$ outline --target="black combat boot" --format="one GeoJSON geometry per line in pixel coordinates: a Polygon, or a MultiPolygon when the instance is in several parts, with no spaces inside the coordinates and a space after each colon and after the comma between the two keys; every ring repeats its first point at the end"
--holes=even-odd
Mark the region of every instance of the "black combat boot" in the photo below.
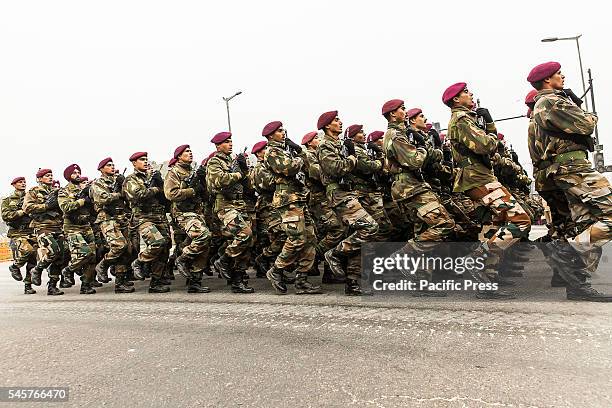
{"type": "Polygon", "coordinates": [[[324,269],[322,279],[322,283],[325,284],[342,284],[346,283],[346,278],[344,277],[335,277],[332,273],[328,263],[325,260],[324,265],[324,269]]]}
{"type": "Polygon", "coordinates": [[[104,285],[100,282],[94,277],[94,279],[90,282],[90,286],[94,287],[101,287],[104,285]]]}
{"type": "Polygon", "coordinates": [[[164,277],[170,280],[175,280],[174,270],[175,264],[175,258],[171,255],[168,259],[164,273],[164,277]]]}
{"type": "Polygon", "coordinates": [[[64,294],[64,292],[58,289],[57,286],[57,279],[50,279],[48,282],[48,288],[47,295],[55,296],[64,294]]]}
{"type": "Polygon", "coordinates": [[[132,261],[131,265],[134,277],[138,280],[145,280],[145,264],[137,258],[132,261]]]}
{"type": "Polygon", "coordinates": [[[232,276],[231,283],[231,289],[233,293],[243,293],[245,294],[254,293],[254,289],[247,284],[242,278],[243,274],[242,271],[235,271],[232,276]]]}
{"type": "Polygon", "coordinates": [[[91,286],[90,282],[87,282],[82,276],[81,281],[80,294],[95,294],[96,292],[96,290],[91,286]]]}
{"type": "Polygon", "coordinates": [[[290,284],[288,285],[295,284],[296,280],[296,276],[293,275],[292,272],[288,272],[284,270],[281,271],[282,277],[282,281],[286,284],[290,284]]]}
{"type": "Polygon", "coordinates": [[[274,264],[267,272],[266,277],[271,283],[276,292],[280,294],[287,294],[287,287],[284,281],[283,282],[283,277],[282,270],[277,268],[274,264]]]}
{"type": "Polygon", "coordinates": [[[40,286],[41,285],[41,281],[42,273],[45,267],[41,264],[37,264],[32,270],[32,284],[36,286],[40,286]]]}
{"type": "Polygon", "coordinates": [[[75,283],[74,278],[74,273],[70,270],[71,269],[67,266],[62,269],[61,273],[62,279],[60,282],[60,287],[63,288],[68,288],[72,287],[75,283]]]}
{"type": "Polygon", "coordinates": [[[11,264],[9,267],[9,271],[11,272],[11,276],[17,281],[22,281],[23,279],[23,277],[19,267],[18,268],[15,264],[11,264]]]}
{"type": "Polygon", "coordinates": [[[135,291],[135,290],[133,286],[129,286],[125,283],[127,282],[125,274],[120,274],[116,275],[115,283],[115,287],[114,289],[115,293],[131,293],[135,291]]]}
{"type": "Polygon", "coordinates": [[[192,257],[186,254],[181,254],[176,260],[175,264],[178,271],[181,275],[187,279],[192,279],[193,275],[191,271],[191,265],[192,257]]]}
{"type": "Polygon", "coordinates": [[[231,280],[231,276],[232,272],[231,270],[232,260],[225,252],[223,255],[214,261],[214,266],[217,271],[222,279],[231,280]]]}
{"type": "Polygon", "coordinates": [[[193,278],[189,280],[189,284],[187,289],[187,293],[209,293],[210,289],[208,287],[204,286],[201,285],[202,279],[202,273],[195,273],[193,278]]]}
{"type": "Polygon", "coordinates": [[[255,259],[256,277],[257,278],[265,278],[266,276],[267,271],[270,267],[268,260],[263,254],[259,254],[255,259]]]}
{"type": "Polygon", "coordinates": [[[24,289],[24,294],[35,294],[36,292],[37,291],[33,289],[31,284],[30,283],[26,283],[24,289]]]}
{"type": "Polygon", "coordinates": [[[314,285],[307,281],[308,273],[296,273],[295,290],[296,295],[306,294],[322,294],[323,292],[320,286],[314,285]]]}
{"type": "Polygon", "coordinates": [[[343,268],[343,261],[340,253],[338,253],[335,249],[331,249],[324,254],[325,260],[329,266],[331,272],[334,277],[339,278],[345,278],[346,276],[345,272],[343,268]]]}
{"type": "MultiPolygon", "coordinates": [[[[158,281],[158,283],[162,285],[167,286],[172,284],[172,282],[168,277],[164,276],[162,276],[158,281]]],[[[151,279],[153,279],[152,277],[151,279]]]]}
{"type": "Polygon", "coordinates": [[[155,277],[151,277],[150,285],[148,291],[150,293],[166,293],[170,291],[170,288],[162,283],[161,279],[156,279],[155,277]]]}
{"type": "Polygon", "coordinates": [[[103,258],[96,264],[96,265],[95,269],[97,277],[98,280],[103,283],[107,283],[111,281],[111,280],[108,276],[108,271],[109,265],[107,261],[103,258]]]}
{"type": "Polygon", "coordinates": [[[597,302],[612,302],[612,295],[601,293],[589,286],[588,287],[574,288],[566,288],[566,296],[568,300],[586,301],[597,302]]]}
{"type": "Polygon", "coordinates": [[[551,287],[566,287],[567,285],[566,281],[561,277],[557,269],[553,267],[553,275],[551,279],[551,287]]]}
{"type": "Polygon", "coordinates": [[[345,285],[345,295],[350,296],[358,296],[371,295],[371,293],[366,291],[362,289],[360,284],[358,280],[351,279],[347,279],[345,285]]]}

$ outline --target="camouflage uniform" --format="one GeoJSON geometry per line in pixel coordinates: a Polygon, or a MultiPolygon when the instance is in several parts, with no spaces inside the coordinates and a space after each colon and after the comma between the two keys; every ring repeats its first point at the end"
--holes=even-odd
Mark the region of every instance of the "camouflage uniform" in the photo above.
{"type": "Polygon", "coordinates": [[[95,236],[90,224],[91,217],[90,213],[91,209],[91,204],[86,202],[85,198],[81,196],[81,187],[77,184],[71,182],[65,187],[60,189],[58,196],[59,205],[64,215],[63,230],[69,247],[71,258],[69,263],[65,270],[70,273],[71,277],[74,272],[81,276],[81,292],[86,293],[96,293],[94,292],[87,292],[92,290],[91,285],[95,277],[96,250],[95,243],[95,236]]]}
{"type": "Polygon", "coordinates": [[[127,176],[123,186],[123,192],[132,211],[130,223],[144,243],[146,247],[137,254],[139,263],[151,264],[151,289],[159,286],[165,269],[168,255],[168,243],[169,239],[163,194],[161,185],[151,186],[152,181],[146,172],[135,170],[132,174],[127,176]]]}
{"type": "Polygon", "coordinates": [[[330,207],[334,208],[338,217],[353,230],[352,234],[342,240],[336,247],[334,252],[347,257],[346,277],[348,281],[358,281],[361,277],[361,247],[363,243],[373,240],[378,230],[378,225],[372,216],[363,208],[358,199],[356,192],[350,190],[340,184],[344,177],[351,173],[356,166],[357,160],[353,155],[345,158],[342,152],[342,146],[338,138],[325,134],[317,149],[317,156],[321,170],[321,181],[326,188],[326,192],[330,207]]]}
{"type": "MultiPolygon", "coordinates": [[[[247,267],[249,252],[253,242],[251,224],[246,213],[246,207],[243,196],[243,185],[241,181],[244,177],[237,166],[236,162],[228,155],[218,151],[214,156],[208,159],[206,176],[207,188],[211,194],[215,194],[214,211],[221,222],[223,236],[229,240],[223,255],[219,260],[223,266],[222,270],[231,270],[229,278],[234,286],[238,287],[242,281],[247,267]]],[[[216,266],[221,264],[215,262],[216,266]]]]}
{"type": "Polygon", "coordinates": [[[48,268],[49,282],[49,288],[55,288],[60,277],[60,273],[64,262],[67,257],[67,247],[64,235],[62,229],[62,216],[60,208],[49,209],[45,203],[50,194],[57,194],[54,188],[39,182],[39,185],[32,188],[26,194],[23,205],[23,211],[32,218],[30,225],[32,227],[37,238],[38,248],[38,262],[36,267],[33,272],[33,284],[39,285],[40,274],[44,268],[48,268]]]}
{"type": "Polygon", "coordinates": [[[26,273],[23,281],[27,288],[31,286],[31,271],[36,265],[36,255],[37,245],[35,236],[33,230],[30,226],[31,219],[22,209],[25,196],[25,191],[15,190],[12,194],[2,200],[1,210],[2,218],[9,228],[7,236],[10,240],[10,248],[12,252],[13,260],[13,265],[19,269],[26,264],[26,273]]]}
{"type": "MultiPolygon", "coordinates": [[[[486,271],[490,278],[496,279],[498,275],[493,266],[498,263],[503,251],[525,236],[531,225],[528,215],[506,188],[501,185],[495,176],[491,167],[487,165],[487,159],[497,150],[497,136],[489,134],[477,126],[475,113],[464,107],[453,107],[447,135],[452,147],[453,158],[457,168],[453,191],[464,192],[481,207],[488,210],[492,217],[492,222],[496,229],[495,233],[487,239],[486,243],[491,255],[488,259],[489,267],[486,271]]],[[[488,132],[495,132],[495,127],[494,123],[486,124],[488,132]]]]}
{"type": "Polygon", "coordinates": [[[116,280],[116,289],[123,286],[127,279],[127,266],[130,261],[132,249],[129,237],[128,222],[124,200],[122,193],[114,191],[116,182],[116,176],[103,175],[94,181],[90,187],[90,195],[94,204],[94,208],[97,213],[96,221],[109,248],[102,261],[102,268],[104,269],[109,265],[115,266],[116,280]]]}

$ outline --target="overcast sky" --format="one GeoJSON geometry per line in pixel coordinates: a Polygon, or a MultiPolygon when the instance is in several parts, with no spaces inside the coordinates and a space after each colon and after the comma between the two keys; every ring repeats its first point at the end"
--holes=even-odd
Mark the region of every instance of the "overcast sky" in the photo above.
{"type": "MultiPolygon", "coordinates": [[[[32,187],[38,167],[51,167],[64,184],[62,170],[73,161],[81,165],[86,176],[96,177],[98,160],[110,155],[120,169],[131,166],[127,158],[135,151],[146,150],[153,161],[168,160],[177,144],[190,143],[198,162],[214,149],[209,138],[228,127],[223,97],[240,90],[244,92],[230,103],[235,151],[261,140],[261,127],[271,120],[282,120],[294,142],[315,128],[319,113],[337,108],[343,124],[363,123],[367,132],[387,128],[379,109],[387,99],[404,98],[407,107],[421,107],[430,121],[439,121],[445,128],[451,113],[441,102],[441,94],[449,84],[463,80],[495,118],[524,114],[523,100],[530,87],[525,78],[533,65],[550,60],[560,61],[567,85],[582,94],[575,41],[539,42],[544,37],[583,34],[580,42],[585,70],[592,67],[595,80],[601,142],[612,152],[610,116],[612,87],[611,28],[604,2],[585,1],[425,2],[234,1],[228,2],[178,1],[0,1],[0,135],[2,139],[0,193],[10,192],[10,179],[24,174],[32,187]]],[[[498,124],[530,172],[526,141],[527,118],[498,124]]],[[[607,164],[612,164],[612,153],[606,153],[607,164]]]]}

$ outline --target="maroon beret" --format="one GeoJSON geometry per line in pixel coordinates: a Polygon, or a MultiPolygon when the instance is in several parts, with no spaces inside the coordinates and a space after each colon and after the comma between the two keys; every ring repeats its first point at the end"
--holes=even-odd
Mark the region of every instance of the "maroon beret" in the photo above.
{"type": "Polygon", "coordinates": [[[433,127],[431,123],[426,123],[426,126],[425,124],[427,131],[431,130],[432,126],[433,127]]]}
{"type": "Polygon", "coordinates": [[[41,168],[43,169],[39,169],[36,174],[36,178],[40,178],[44,176],[44,175],[48,173],[52,173],[52,170],[47,168],[41,168]]]}
{"type": "Polygon", "coordinates": [[[404,101],[400,99],[393,99],[384,103],[384,104],[381,111],[382,111],[382,115],[384,115],[390,112],[393,112],[404,104],[404,101]]]}
{"type": "Polygon", "coordinates": [[[70,182],[71,180],[71,176],[75,169],[78,169],[80,173],[81,169],[80,166],[77,164],[71,164],[64,169],[63,175],[66,181],[70,182]]]}
{"type": "Polygon", "coordinates": [[[85,182],[89,180],[90,179],[86,176],[82,176],[80,179],[81,182],[85,182]]]}
{"type": "Polygon", "coordinates": [[[217,133],[211,140],[212,143],[214,144],[218,144],[222,143],[232,136],[232,133],[230,132],[219,132],[221,133],[217,133]]]}
{"type": "Polygon", "coordinates": [[[353,138],[356,134],[363,130],[363,125],[359,125],[355,124],[348,127],[345,132],[345,136],[349,138],[353,138]]]}
{"type": "Polygon", "coordinates": [[[214,157],[217,152],[215,151],[213,151],[204,159],[203,160],[201,163],[202,166],[206,166],[209,160],[213,157],[214,157]]]}
{"type": "Polygon", "coordinates": [[[449,86],[444,92],[442,98],[443,103],[450,106],[449,103],[455,97],[461,93],[467,86],[467,84],[463,82],[459,82],[449,86]]]}
{"type": "Polygon", "coordinates": [[[262,136],[266,137],[272,134],[278,130],[282,125],[282,122],[278,121],[274,121],[265,125],[262,131],[262,136]]]}
{"type": "Polygon", "coordinates": [[[318,132],[314,131],[310,132],[309,132],[303,136],[303,137],[300,144],[305,145],[311,141],[317,136],[318,132]]]}
{"type": "Polygon", "coordinates": [[[142,157],[147,156],[148,156],[147,152],[135,152],[129,157],[129,161],[135,161],[142,157]]]}
{"type": "Polygon", "coordinates": [[[528,107],[530,103],[531,104],[535,103],[535,96],[537,95],[538,91],[534,89],[535,90],[531,90],[526,96],[525,99],[525,103],[528,107]]]}
{"type": "Polygon", "coordinates": [[[322,129],[326,126],[330,124],[337,116],[338,115],[338,111],[336,109],[335,111],[331,111],[321,114],[317,122],[317,129],[322,129]]]}
{"type": "Polygon", "coordinates": [[[446,134],[445,133],[441,133],[439,134],[440,138],[440,141],[443,142],[444,142],[445,138],[446,138],[446,134]]]}
{"type": "Polygon", "coordinates": [[[173,167],[175,165],[178,160],[179,159],[173,158],[171,159],[170,159],[168,163],[168,167],[173,167]]]}
{"type": "Polygon", "coordinates": [[[174,152],[173,157],[177,159],[188,147],[191,147],[187,144],[185,144],[177,147],[174,152]]]}
{"type": "Polygon", "coordinates": [[[254,154],[264,149],[267,145],[267,141],[260,141],[253,146],[251,153],[254,154]]]}
{"type": "Polygon", "coordinates": [[[10,184],[13,185],[20,181],[24,181],[26,180],[25,177],[21,176],[14,178],[11,182],[10,184]]]}
{"type": "Polygon", "coordinates": [[[369,142],[377,141],[383,137],[385,133],[382,131],[373,131],[368,135],[367,140],[369,142]]]}
{"type": "Polygon", "coordinates": [[[531,70],[527,78],[528,82],[532,83],[540,81],[550,77],[560,70],[561,66],[558,62],[554,62],[550,61],[552,62],[547,62],[536,66],[531,70]]]}
{"type": "Polygon", "coordinates": [[[500,140],[504,140],[504,135],[503,133],[499,133],[498,131],[497,135],[497,139],[500,140]]]}
{"type": "Polygon", "coordinates": [[[97,169],[100,170],[107,164],[112,161],[113,161],[111,157],[106,157],[108,158],[105,158],[99,162],[97,169]]]}
{"type": "Polygon", "coordinates": [[[422,110],[419,108],[413,108],[409,110],[408,110],[406,114],[406,116],[409,120],[410,119],[416,116],[421,113],[422,113],[422,110]]]}

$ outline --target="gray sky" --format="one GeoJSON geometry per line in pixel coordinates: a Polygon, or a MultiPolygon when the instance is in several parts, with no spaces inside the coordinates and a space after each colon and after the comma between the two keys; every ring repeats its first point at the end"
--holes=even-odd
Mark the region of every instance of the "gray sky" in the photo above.
{"type": "MultiPolygon", "coordinates": [[[[567,85],[582,94],[575,42],[540,43],[541,37],[583,34],[581,44],[584,66],[594,69],[601,141],[612,152],[612,141],[608,138],[612,91],[609,14],[600,1],[522,2],[408,2],[244,1],[222,2],[182,1],[2,1],[0,7],[0,135],[3,141],[0,192],[9,192],[12,177],[25,174],[31,187],[37,167],[51,167],[64,184],[62,170],[73,161],[80,164],[86,176],[97,177],[96,164],[110,154],[119,168],[131,167],[127,157],[135,151],[147,150],[151,160],[168,160],[177,144],[190,143],[198,162],[212,151],[211,136],[227,128],[225,105],[220,97],[243,91],[231,104],[232,125],[236,150],[259,141],[263,125],[272,120],[282,120],[292,140],[299,142],[303,134],[315,129],[318,115],[336,108],[345,125],[363,123],[367,132],[386,129],[386,122],[380,114],[381,105],[388,99],[403,98],[407,107],[421,106],[429,120],[447,125],[450,113],[441,102],[442,91],[451,83],[464,81],[496,118],[524,114],[524,97],[531,88],[525,79],[532,66],[552,59],[561,62],[567,85]]],[[[529,163],[526,142],[527,119],[501,123],[498,127],[517,150],[524,165],[529,163]]],[[[612,153],[606,153],[607,164],[612,164],[612,153]]]]}

